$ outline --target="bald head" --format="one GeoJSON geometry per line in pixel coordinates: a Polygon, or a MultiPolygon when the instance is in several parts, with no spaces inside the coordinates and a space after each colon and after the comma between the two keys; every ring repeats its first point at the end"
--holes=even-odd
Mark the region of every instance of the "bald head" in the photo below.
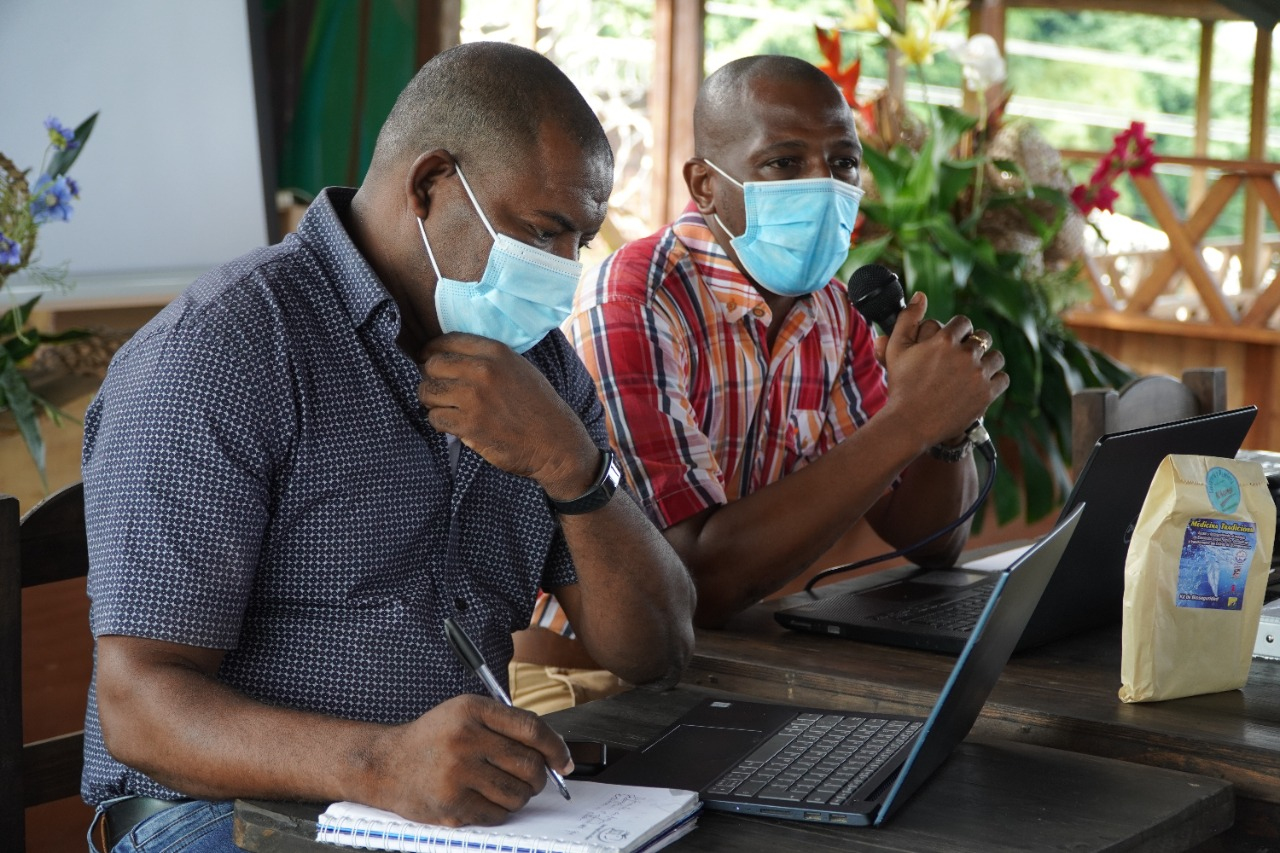
{"type": "Polygon", "coordinates": [[[740,138],[739,124],[749,112],[743,108],[753,99],[753,90],[757,82],[776,84],[810,86],[842,104],[844,99],[838,88],[824,73],[807,61],[793,57],[776,55],[757,55],[731,61],[706,78],[700,88],[694,111],[695,156],[715,159],[731,141],[740,138]]]}
{"type": "Polygon", "coordinates": [[[600,123],[574,84],[550,60],[526,48],[499,42],[478,42],[460,45],[439,54],[423,66],[399,96],[379,134],[370,170],[371,175],[411,160],[426,150],[445,149],[461,162],[487,169],[500,163],[507,164],[535,150],[541,134],[550,124],[576,143],[586,156],[599,157],[612,166],[612,151],[600,123]]]}

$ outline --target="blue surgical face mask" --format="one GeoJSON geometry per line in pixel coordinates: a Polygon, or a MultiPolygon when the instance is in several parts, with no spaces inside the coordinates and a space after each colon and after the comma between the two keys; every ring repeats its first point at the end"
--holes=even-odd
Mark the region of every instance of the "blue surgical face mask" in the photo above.
{"type": "MultiPolygon", "coordinates": [[[[819,290],[829,282],[847,256],[863,190],[832,178],[738,182],[709,160],[703,161],[743,190],[746,225],[743,235],[731,236],[730,243],[745,270],[759,285],[776,294],[786,296],[803,296],[819,290]]],[[[716,220],[725,232],[729,232],[716,214],[716,220]]]]}
{"type": "Polygon", "coordinates": [[[471,202],[494,242],[480,280],[476,282],[453,280],[443,276],[428,241],[422,219],[418,219],[418,226],[437,280],[434,298],[438,321],[443,332],[465,332],[500,341],[519,353],[524,353],[567,319],[582,270],[581,264],[535,248],[494,231],[459,167],[458,174],[471,202]]]}

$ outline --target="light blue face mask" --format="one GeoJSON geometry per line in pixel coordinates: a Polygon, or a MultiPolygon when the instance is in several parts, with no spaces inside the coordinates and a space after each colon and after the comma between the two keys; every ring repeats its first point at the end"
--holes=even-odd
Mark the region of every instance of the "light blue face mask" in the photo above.
{"type": "MultiPolygon", "coordinates": [[[[743,235],[731,236],[730,242],[745,270],[757,284],[776,294],[786,296],[803,296],[817,291],[829,282],[847,256],[863,190],[832,178],[739,182],[709,160],[703,161],[743,190],[746,225],[743,235]]],[[[724,224],[716,214],[716,220],[728,234],[724,224]]]]}
{"type": "Polygon", "coordinates": [[[499,341],[523,354],[568,318],[582,269],[581,264],[529,246],[493,229],[459,167],[458,174],[472,204],[494,241],[481,278],[477,283],[450,279],[443,276],[428,241],[422,219],[416,220],[437,280],[434,300],[439,323],[443,332],[466,332],[499,341]]]}

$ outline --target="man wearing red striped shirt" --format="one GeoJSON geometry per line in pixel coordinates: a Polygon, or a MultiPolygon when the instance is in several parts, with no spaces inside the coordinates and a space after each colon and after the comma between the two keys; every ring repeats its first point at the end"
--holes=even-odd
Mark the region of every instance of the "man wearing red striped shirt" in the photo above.
{"type": "MultiPolygon", "coordinates": [[[[731,62],[704,81],[695,110],[695,155],[683,166],[692,201],[675,223],[616,252],[580,287],[566,331],[598,385],[612,441],[639,503],[686,563],[698,587],[697,624],[713,627],[795,579],[862,517],[893,547],[907,547],[955,520],[976,497],[977,476],[964,431],[1008,385],[1002,358],[966,319],[926,320],[922,293],[902,311],[892,335],[878,338],[846,298],[844,285],[832,277],[847,252],[857,204],[861,152],[851,111],[835,85],[811,64],[785,56],[757,56],[731,62]]],[[[583,697],[590,662],[546,651],[571,648],[572,633],[552,599],[546,597],[535,614],[535,627],[517,646],[518,661],[564,664],[546,671],[583,697]]],[[[951,565],[968,538],[967,524],[910,555],[923,565],[951,565]]],[[[516,665],[512,676],[516,694],[536,675],[536,667],[516,665]]]]}

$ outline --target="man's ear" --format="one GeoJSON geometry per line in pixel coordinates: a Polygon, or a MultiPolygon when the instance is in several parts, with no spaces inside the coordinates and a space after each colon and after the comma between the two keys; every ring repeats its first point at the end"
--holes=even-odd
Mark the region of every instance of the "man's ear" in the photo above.
{"type": "Polygon", "coordinates": [[[705,216],[716,212],[710,185],[711,179],[711,171],[703,160],[696,158],[691,158],[683,165],[683,175],[691,196],[695,203],[699,212],[705,216]]]}
{"type": "Polygon", "coordinates": [[[407,203],[418,219],[425,219],[430,209],[433,194],[438,192],[440,181],[456,172],[456,162],[451,154],[442,148],[421,153],[412,163],[407,173],[405,190],[407,203]]]}

